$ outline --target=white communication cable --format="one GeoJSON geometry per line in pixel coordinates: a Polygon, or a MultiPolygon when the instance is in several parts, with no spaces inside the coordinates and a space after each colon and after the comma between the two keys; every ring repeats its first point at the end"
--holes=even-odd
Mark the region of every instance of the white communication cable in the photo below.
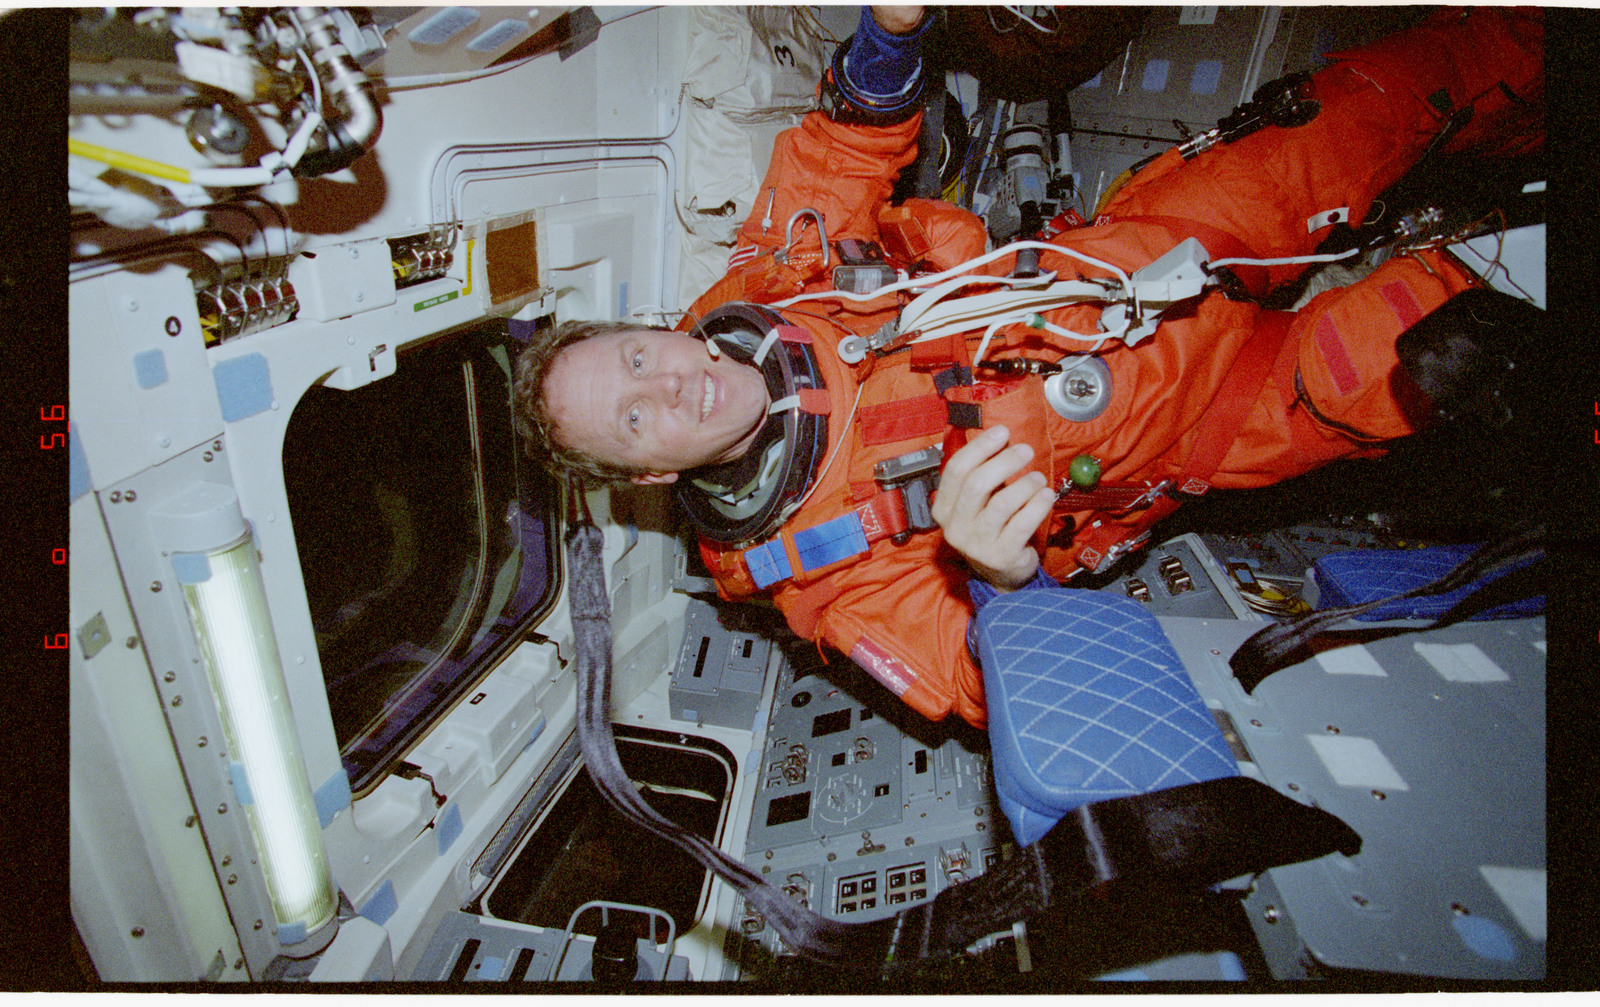
{"type": "MultiPolygon", "coordinates": [[[[1031,248],[1066,255],[1093,267],[1103,269],[1115,275],[1125,290],[1131,290],[1131,279],[1125,271],[1114,265],[1061,246],[1041,241],[1025,240],[1008,244],[931,276],[923,276],[896,282],[864,294],[832,290],[803,294],[775,303],[772,307],[783,308],[806,301],[831,298],[862,302],[867,302],[904,290],[936,284],[1018,251],[1031,248]]],[[[1018,278],[985,275],[970,278],[972,282],[990,282],[1009,285],[1040,283],[1040,277],[1018,278]]]]}

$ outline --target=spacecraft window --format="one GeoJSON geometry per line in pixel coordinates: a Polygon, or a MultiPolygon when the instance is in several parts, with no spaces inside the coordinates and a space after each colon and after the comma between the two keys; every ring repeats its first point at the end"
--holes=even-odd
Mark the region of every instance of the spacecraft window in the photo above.
{"type": "Polygon", "coordinates": [[[510,404],[511,363],[516,353],[503,322],[495,322],[400,352],[393,376],[352,391],[313,386],[297,404],[286,431],[283,460],[289,506],[333,723],[353,791],[359,794],[374,785],[393,762],[549,610],[559,588],[550,482],[517,451],[510,404]]]}

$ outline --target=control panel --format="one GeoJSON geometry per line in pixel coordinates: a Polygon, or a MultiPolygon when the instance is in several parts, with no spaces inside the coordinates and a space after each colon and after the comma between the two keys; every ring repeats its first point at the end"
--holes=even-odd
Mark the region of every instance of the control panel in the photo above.
{"type": "Polygon", "coordinates": [[[1121,574],[1099,589],[1133,598],[1157,615],[1223,619],[1253,619],[1248,607],[1228,585],[1228,576],[1198,535],[1186,534],[1150,547],[1137,555],[1138,562],[1131,572],[1121,574]]]}
{"type": "MultiPolygon", "coordinates": [[[[755,800],[744,860],[794,900],[828,917],[863,920],[881,918],[932,898],[945,887],[981,873],[1014,848],[1014,840],[994,803],[986,736],[959,725],[931,725],[901,710],[896,700],[854,667],[825,666],[813,647],[801,644],[785,648],[758,772],[762,778],[755,800]]],[[[744,909],[738,934],[728,944],[730,973],[761,974],[761,958],[784,952],[779,937],[753,909],[744,909]]]]}

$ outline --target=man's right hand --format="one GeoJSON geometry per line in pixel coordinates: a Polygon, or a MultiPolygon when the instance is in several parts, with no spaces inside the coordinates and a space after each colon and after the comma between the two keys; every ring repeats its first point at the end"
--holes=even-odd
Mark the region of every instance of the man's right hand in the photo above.
{"type": "Polygon", "coordinates": [[[925,6],[872,5],[871,9],[872,15],[877,24],[886,31],[896,34],[908,34],[916,29],[923,18],[925,6]]]}
{"type": "Polygon", "coordinates": [[[1056,496],[1042,472],[1031,471],[1006,486],[1005,481],[1025,469],[1033,459],[1033,449],[1023,442],[1007,447],[1009,432],[1003,425],[983,430],[948,459],[931,510],[947,541],[981,577],[1002,592],[1017,589],[1032,579],[1039,566],[1039,556],[1029,543],[1035,531],[1051,512],[1056,496]]]}

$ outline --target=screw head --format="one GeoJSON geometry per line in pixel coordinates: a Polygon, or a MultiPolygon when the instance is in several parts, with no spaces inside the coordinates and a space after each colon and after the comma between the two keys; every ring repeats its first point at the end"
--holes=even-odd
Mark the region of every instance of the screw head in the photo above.
{"type": "Polygon", "coordinates": [[[1371,791],[1371,793],[1374,799],[1381,801],[1386,800],[1386,795],[1383,791],[1375,789],[1371,791]]]}
{"type": "Polygon", "coordinates": [[[198,737],[197,747],[201,748],[205,748],[208,744],[208,739],[204,736],[198,737]]]}
{"type": "Polygon", "coordinates": [[[261,930],[264,926],[263,920],[259,919],[254,922],[253,928],[256,930],[261,930]]]}
{"type": "Polygon", "coordinates": [[[227,884],[234,885],[237,881],[237,874],[231,874],[227,879],[227,884]]]}
{"type": "Polygon", "coordinates": [[[225,867],[231,865],[231,856],[225,855],[221,861],[221,866],[225,867]]]}
{"type": "Polygon", "coordinates": [[[138,926],[134,926],[130,932],[131,936],[135,938],[142,938],[145,933],[145,928],[138,926]]]}
{"type": "Polygon", "coordinates": [[[197,816],[193,815],[188,815],[184,824],[186,828],[193,828],[197,822],[197,816]]]}
{"type": "Polygon", "coordinates": [[[217,811],[218,814],[224,814],[228,811],[228,806],[225,802],[219,805],[217,811]]]}
{"type": "Polygon", "coordinates": [[[1263,912],[1263,919],[1269,924],[1276,924],[1280,917],[1279,912],[1275,906],[1267,905],[1263,912]]]}
{"type": "Polygon", "coordinates": [[[163,590],[163,584],[159,581],[153,581],[150,586],[150,591],[153,593],[158,593],[163,590]]]}
{"type": "Polygon", "coordinates": [[[834,862],[837,858],[837,853],[830,852],[827,856],[827,860],[830,862],[834,862]]]}
{"type": "Polygon", "coordinates": [[[127,638],[125,646],[129,649],[137,649],[139,642],[137,636],[131,636],[127,638]]]}
{"type": "Polygon", "coordinates": [[[126,502],[134,502],[136,499],[136,492],[132,490],[128,490],[124,496],[126,502]]]}
{"type": "Polygon", "coordinates": [[[209,462],[213,460],[213,453],[209,451],[205,451],[203,455],[203,461],[209,462]]]}
{"type": "Polygon", "coordinates": [[[174,707],[180,707],[183,701],[181,695],[172,697],[170,705],[174,707]]]}
{"type": "Polygon", "coordinates": [[[109,498],[111,503],[118,503],[121,499],[121,491],[112,491],[109,498]]]}

